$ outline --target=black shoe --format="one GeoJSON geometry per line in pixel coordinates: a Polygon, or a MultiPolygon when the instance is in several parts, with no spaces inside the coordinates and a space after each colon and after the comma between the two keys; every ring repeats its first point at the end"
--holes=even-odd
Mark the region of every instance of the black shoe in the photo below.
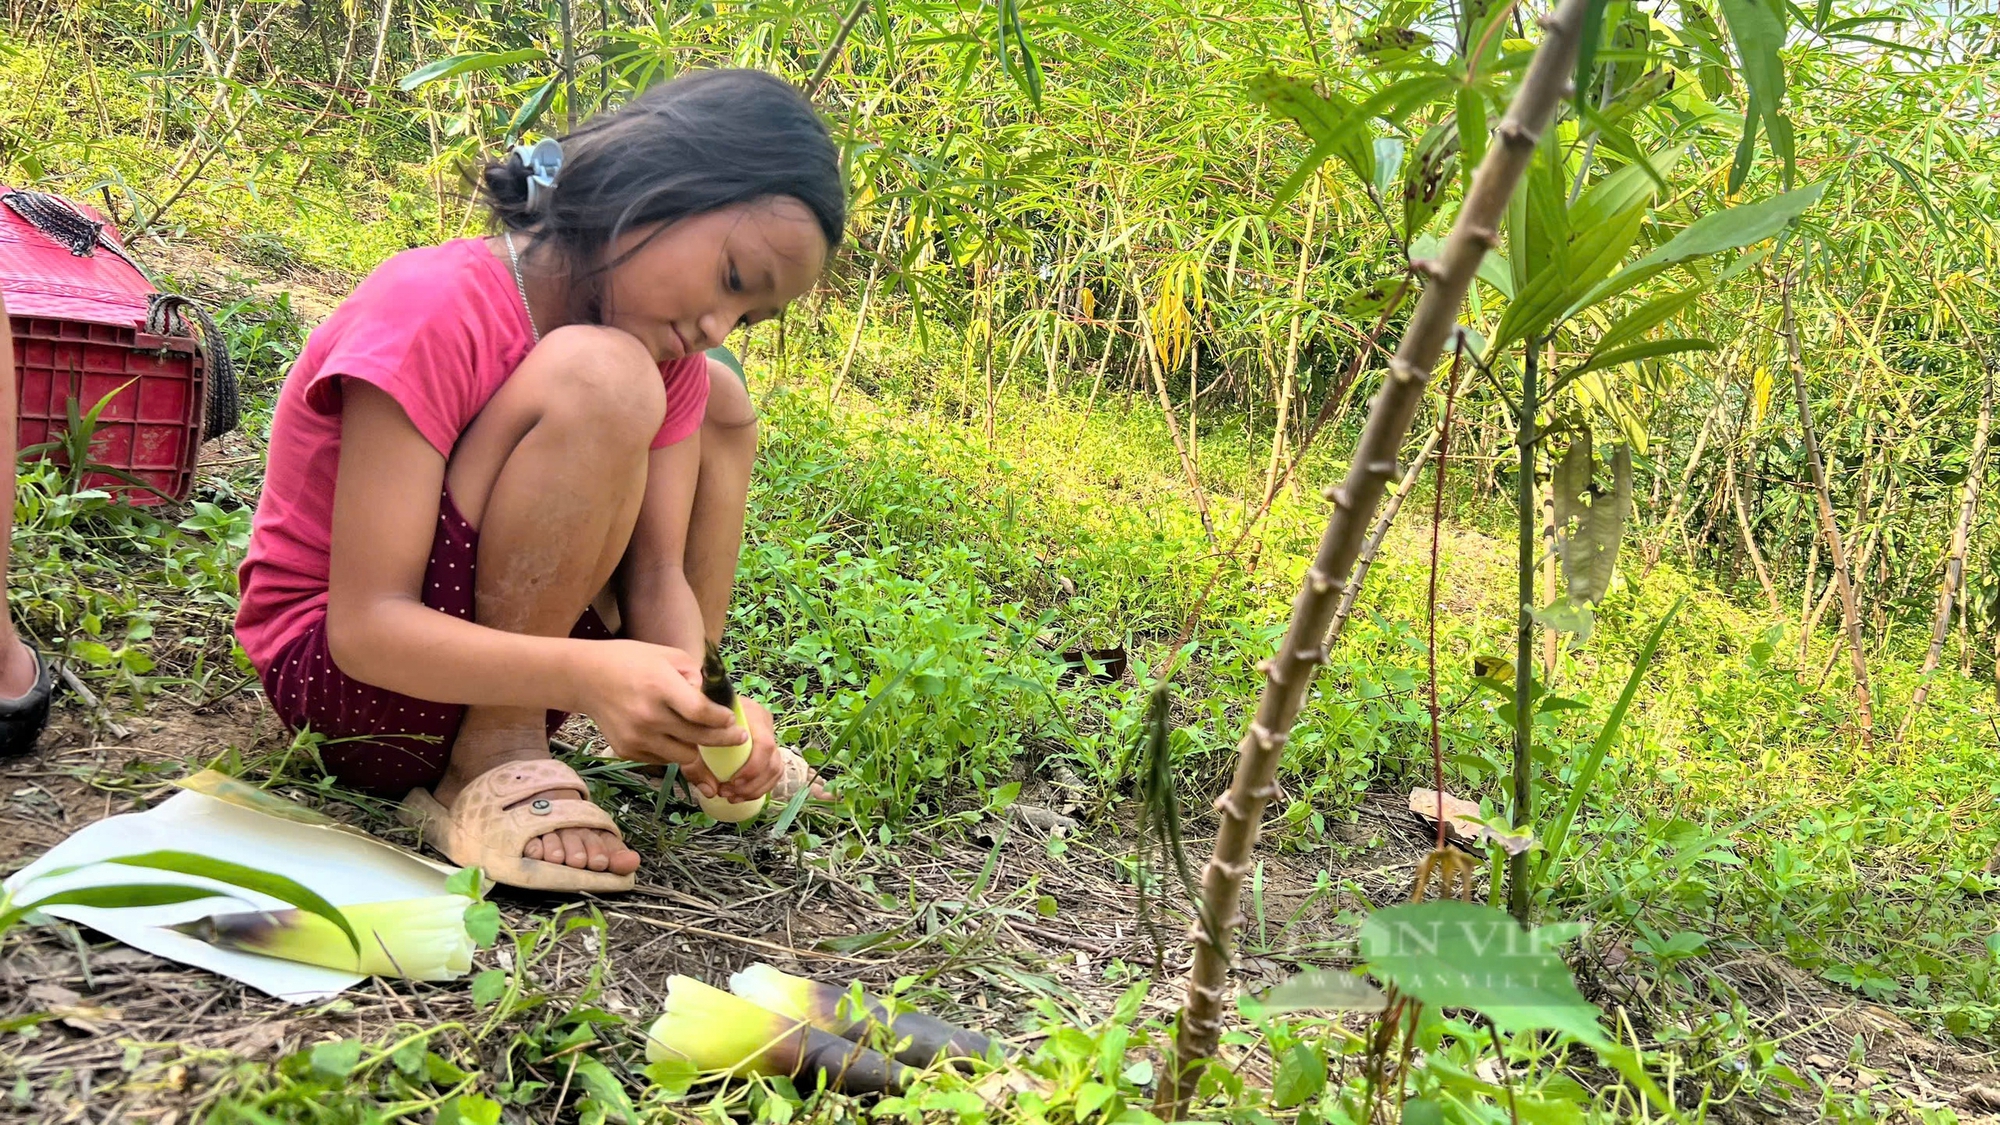
{"type": "Polygon", "coordinates": [[[48,666],[37,651],[28,648],[36,666],[35,683],[28,693],[15,699],[0,699],[0,760],[25,754],[32,750],[47,724],[52,692],[52,679],[48,666]]]}

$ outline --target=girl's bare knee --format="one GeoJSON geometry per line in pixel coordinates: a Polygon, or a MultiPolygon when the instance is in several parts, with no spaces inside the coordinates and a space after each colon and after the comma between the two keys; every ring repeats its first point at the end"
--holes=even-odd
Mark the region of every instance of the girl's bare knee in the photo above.
{"type": "Polygon", "coordinates": [[[634,336],[614,328],[586,325],[570,325],[555,329],[542,339],[521,366],[525,374],[532,368],[534,381],[543,396],[541,411],[544,421],[578,425],[607,440],[630,435],[649,441],[665,419],[666,397],[660,369],[644,346],[634,336]]]}
{"type": "Polygon", "coordinates": [[[744,382],[726,365],[711,357],[707,361],[709,391],[703,429],[711,431],[748,430],[752,444],[758,419],[754,403],[744,382]]]}

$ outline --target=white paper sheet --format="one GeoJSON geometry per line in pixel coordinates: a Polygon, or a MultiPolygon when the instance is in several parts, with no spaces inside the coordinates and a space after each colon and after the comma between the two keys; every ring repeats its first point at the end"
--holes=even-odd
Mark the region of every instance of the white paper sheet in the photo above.
{"type": "Polygon", "coordinates": [[[365,979],[358,975],[215,947],[165,927],[228,911],[288,908],[287,904],[260,894],[171,872],[103,863],[105,859],[163,849],[193,852],[291,878],[340,906],[441,895],[451,869],[358,834],[266,815],[199,792],[185,790],[148,811],[111,817],[86,826],[4,882],[14,892],[43,872],[69,867],[81,868],[43,880],[27,897],[31,900],[59,890],[117,883],[171,883],[214,887],[237,902],[217,898],[153,907],[113,909],[65,905],[51,906],[45,913],[79,923],[142,951],[228,976],[286,1002],[305,1003],[326,999],[365,979]]]}

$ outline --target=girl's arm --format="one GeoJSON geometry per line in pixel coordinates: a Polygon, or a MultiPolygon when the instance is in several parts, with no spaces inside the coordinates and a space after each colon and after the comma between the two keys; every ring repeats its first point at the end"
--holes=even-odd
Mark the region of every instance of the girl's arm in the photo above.
{"type": "Polygon", "coordinates": [[[685,567],[709,640],[720,641],[739,560],[745,520],[747,492],[755,457],[758,434],[756,413],[745,384],[725,365],[711,358],[707,361],[710,390],[701,436],[699,483],[695,493],[690,525],[699,530],[687,542],[685,567]]]}
{"type": "Polygon", "coordinates": [[[354,679],[420,698],[466,704],[548,708],[585,712],[604,726],[650,742],[662,733],[690,748],[696,740],[715,744],[718,729],[689,723],[681,716],[715,711],[687,679],[688,655],[655,645],[531,636],[500,631],[430,609],[421,602],[421,587],[435,531],[446,464],[387,393],[358,379],[343,380],[342,444],[335,490],[327,624],[328,642],[336,665],[354,679]]]}
{"type": "MultiPolygon", "coordinates": [[[[734,528],[717,527],[707,518],[696,520],[713,505],[696,506],[697,482],[713,488],[713,481],[705,480],[700,435],[651,452],[645,495],[626,557],[619,571],[621,633],[631,639],[699,651],[707,639],[720,636],[721,614],[705,625],[704,605],[689,582],[687,560],[692,553],[721,551],[720,537],[730,535],[729,557],[734,560],[734,541],[741,533],[742,505],[737,502],[734,528]]],[[[784,764],[776,749],[774,727],[768,711],[746,699],[744,710],[754,745],[751,756],[729,782],[733,792],[763,795],[781,778],[784,764]]],[[[721,604],[726,607],[727,587],[721,592],[721,604]]]]}
{"type": "Polygon", "coordinates": [[[703,614],[689,581],[685,564],[701,456],[699,434],[650,453],[645,493],[627,554],[617,573],[620,595],[621,636],[698,653],[704,648],[703,614]]]}

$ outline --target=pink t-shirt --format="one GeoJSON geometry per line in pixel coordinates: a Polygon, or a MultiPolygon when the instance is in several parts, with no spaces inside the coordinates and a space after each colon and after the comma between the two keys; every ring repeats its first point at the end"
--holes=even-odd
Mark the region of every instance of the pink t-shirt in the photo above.
{"type": "MultiPolygon", "coordinates": [[[[390,395],[439,454],[448,458],[455,442],[532,348],[531,327],[510,270],[478,239],[465,239],[400,253],[379,266],[311,336],[280,392],[269,436],[267,473],[246,558],[240,570],[241,602],[236,622],[237,638],[254,666],[263,672],[291,639],[325,613],[335,484],[341,438],[341,377],[362,379],[390,395]]],[[[698,354],[660,365],[668,399],[664,423],[652,444],[659,449],[695,434],[704,416],[709,385],[705,356],[698,354]]]]}

